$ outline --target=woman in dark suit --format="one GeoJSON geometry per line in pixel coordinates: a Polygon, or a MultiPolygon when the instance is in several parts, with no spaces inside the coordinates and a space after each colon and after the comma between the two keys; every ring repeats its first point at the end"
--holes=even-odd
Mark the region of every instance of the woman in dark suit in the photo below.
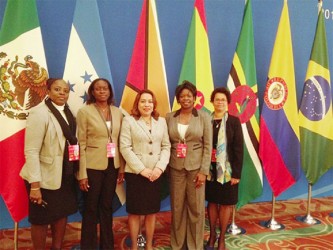
{"type": "Polygon", "coordinates": [[[78,176],[80,188],[84,193],[84,209],[82,222],[81,239],[81,249],[97,249],[97,222],[100,221],[100,249],[114,249],[114,241],[112,228],[113,218],[112,202],[117,184],[123,181],[124,169],[124,162],[119,150],[119,144],[118,142],[123,115],[120,110],[113,105],[113,92],[109,81],[105,79],[100,78],[93,81],[89,87],[87,105],[80,109],[77,114],[78,134],[81,155],[79,172],[78,176]]]}
{"type": "Polygon", "coordinates": [[[203,249],[204,224],[205,216],[205,181],[209,171],[212,142],[212,133],[211,120],[209,114],[204,111],[194,109],[197,92],[196,87],[188,81],[184,81],[182,84],[177,86],[175,94],[177,101],[180,105],[180,109],[172,113],[168,113],[166,117],[171,145],[170,174],[171,207],[172,215],[171,238],[171,249],[203,249]]]}
{"type": "Polygon", "coordinates": [[[153,236],[155,227],[156,213],[160,211],[160,189],[161,181],[160,177],[166,168],[170,157],[170,144],[166,122],[164,118],[160,117],[156,110],[157,106],[157,102],[155,96],[151,90],[142,90],[137,95],[132,108],[131,115],[124,118],[121,131],[120,142],[120,150],[126,162],[125,170],[126,174],[126,207],[128,214],[128,220],[132,245],[131,250],[139,248],[136,243],[140,227],[140,215],[145,215],[146,247],[147,250],[153,250],[153,236]]]}
{"type": "Polygon", "coordinates": [[[76,191],[75,187],[76,183],[74,173],[77,168],[74,159],[74,154],[69,153],[71,146],[77,147],[77,140],[75,136],[76,130],[76,123],[74,117],[66,103],[69,96],[70,89],[67,83],[61,79],[51,78],[47,80],[48,98],[30,111],[27,121],[25,136],[25,154],[26,162],[19,175],[25,180],[29,196],[29,221],[31,224],[31,235],[34,249],[45,249],[48,225],[51,224],[52,238],[52,245],[51,249],[61,249],[67,222],[67,216],[76,212],[77,208],[76,191]]]}
{"type": "Polygon", "coordinates": [[[213,146],[210,173],[206,182],[206,199],[208,202],[207,212],[210,226],[210,237],[205,249],[208,250],[214,249],[214,245],[217,237],[215,231],[217,219],[219,219],[221,232],[218,242],[218,249],[221,250],[225,249],[225,235],[228,223],[233,206],[238,202],[238,184],[240,180],[243,161],[243,136],[241,124],[238,118],[231,115],[227,112],[231,97],[229,91],[225,88],[217,88],[212,92],[210,100],[214,107],[214,112],[212,115],[213,139],[213,146]]]}

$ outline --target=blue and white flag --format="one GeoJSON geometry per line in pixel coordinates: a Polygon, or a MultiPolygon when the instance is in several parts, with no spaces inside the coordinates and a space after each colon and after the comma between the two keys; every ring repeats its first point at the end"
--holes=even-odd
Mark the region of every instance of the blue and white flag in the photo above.
{"type": "MultiPolygon", "coordinates": [[[[109,65],[104,37],[101,24],[97,2],[94,0],[85,0],[83,1],[77,1],[75,9],[73,22],[70,37],[65,69],[63,78],[68,81],[71,87],[71,91],[68,103],[76,116],[77,110],[84,105],[87,99],[87,91],[90,84],[93,80],[100,77],[108,79],[112,83],[112,77],[109,65]]],[[[114,89],[113,84],[112,87],[114,89]]]]}
{"type": "MultiPolygon", "coordinates": [[[[75,116],[77,112],[87,101],[87,91],[90,84],[95,78],[107,78],[111,83],[113,91],[114,87],[112,83],[112,77],[109,65],[108,57],[98,9],[97,2],[94,0],[81,0],[76,2],[73,22],[70,37],[66,62],[63,79],[69,83],[71,91],[68,103],[75,116]]],[[[118,185],[116,190],[117,196],[114,202],[114,209],[118,208],[125,203],[125,191],[123,185],[118,185]]]]}

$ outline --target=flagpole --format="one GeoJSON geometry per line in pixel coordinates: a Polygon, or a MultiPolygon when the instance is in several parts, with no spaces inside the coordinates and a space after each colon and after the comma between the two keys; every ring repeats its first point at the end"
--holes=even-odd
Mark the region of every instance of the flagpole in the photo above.
{"type": "Polygon", "coordinates": [[[228,226],[227,233],[232,234],[230,235],[234,235],[245,234],[246,232],[246,230],[242,228],[237,226],[235,222],[235,214],[236,212],[235,205],[233,205],[232,216],[232,221],[230,225],[228,226]]]}
{"type": "Polygon", "coordinates": [[[18,250],[18,222],[15,222],[14,225],[14,249],[17,250],[18,250]]]}
{"type": "Polygon", "coordinates": [[[273,193],[272,196],[272,215],[271,219],[265,222],[266,221],[261,221],[259,224],[264,227],[268,228],[272,230],[281,230],[285,228],[285,226],[284,225],[277,222],[274,217],[275,217],[275,204],[276,198],[273,193]]]}
{"type": "Polygon", "coordinates": [[[312,184],[309,183],[308,186],[308,193],[307,210],[307,214],[304,216],[298,216],[297,215],[296,220],[310,225],[318,224],[322,223],[320,221],[316,219],[311,216],[310,211],[312,192],[312,184]]]}

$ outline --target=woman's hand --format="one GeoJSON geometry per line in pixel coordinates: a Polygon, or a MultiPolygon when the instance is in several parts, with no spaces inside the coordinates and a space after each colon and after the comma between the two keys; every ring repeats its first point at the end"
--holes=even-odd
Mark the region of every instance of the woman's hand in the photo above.
{"type": "Polygon", "coordinates": [[[140,172],[141,175],[146,178],[150,180],[150,178],[152,175],[152,170],[148,168],[146,168],[140,172]]]}
{"type": "Polygon", "coordinates": [[[80,191],[81,190],[87,192],[90,186],[89,186],[88,182],[88,178],[84,178],[86,179],[79,180],[80,191]]]}
{"type": "Polygon", "coordinates": [[[124,173],[122,172],[121,174],[120,172],[118,173],[117,184],[120,184],[124,182],[124,173]]]}
{"type": "Polygon", "coordinates": [[[234,185],[239,184],[240,180],[241,179],[231,178],[231,185],[234,185]]]}
{"type": "Polygon", "coordinates": [[[30,189],[30,193],[29,197],[31,202],[35,204],[41,205],[42,203],[42,196],[40,188],[36,189],[38,188],[32,188],[30,189]]]}
{"type": "Polygon", "coordinates": [[[199,174],[198,172],[194,181],[195,183],[195,187],[198,188],[199,188],[205,184],[206,179],[206,175],[203,174],[199,172],[199,174]]]}
{"type": "Polygon", "coordinates": [[[152,176],[151,174],[150,181],[152,182],[156,180],[160,177],[163,172],[162,169],[161,169],[157,167],[155,167],[152,171],[152,176]]]}

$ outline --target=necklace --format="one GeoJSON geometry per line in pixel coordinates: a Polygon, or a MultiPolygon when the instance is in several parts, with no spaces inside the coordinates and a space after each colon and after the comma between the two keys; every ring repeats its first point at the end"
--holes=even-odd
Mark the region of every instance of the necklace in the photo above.
{"type": "Polygon", "coordinates": [[[220,120],[213,120],[214,122],[215,127],[218,128],[220,125],[222,121],[222,119],[220,120]]]}
{"type": "Polygon", "coordinates": [[[151,123],[151,119],[149,118],[147,119],[149,120],[147,120],[143,118],[142,118],[147,126],[150,127],[151,123]]]}
{"type": "Polygon", "coordinates": [[[108,106],[107,106],[104,108],[100,106],[96,103],[96,106],[103,112],[105,112],[108,108],[108,106]]]}

